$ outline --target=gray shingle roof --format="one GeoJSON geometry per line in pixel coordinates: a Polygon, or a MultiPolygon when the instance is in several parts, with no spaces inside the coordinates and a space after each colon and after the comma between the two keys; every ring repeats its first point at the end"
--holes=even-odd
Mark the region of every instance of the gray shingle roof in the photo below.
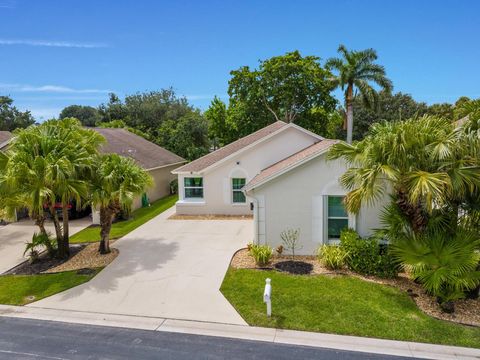
{"type": "Polygon", "coordinates": [[[265,137],[287,125],[285,122],[278,121],[257,131],[233,142],[200,158],[193,161],[179,168],[174,170],[175,173],[180,172],[199,172],[225,158],[265,137]]]}
{"type": "Polygon", "coordinates": [[[102,145],[101,151],[104,153],[116,153],[123,156],[132,158],[141,166],[145,169],[150,169],[169,165],[178,164],[187,160],[143,138],[124,129],[112,128],[94,128],[94,130],[104,136],[107,142],[106,144],[102,145]]]}

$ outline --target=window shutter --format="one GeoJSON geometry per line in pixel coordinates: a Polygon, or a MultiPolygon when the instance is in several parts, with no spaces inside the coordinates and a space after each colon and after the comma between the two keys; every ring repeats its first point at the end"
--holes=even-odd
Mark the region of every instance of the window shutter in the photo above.
{"type": "Polygon", "coordinates": [[[312,198],[312,242],[323,243],[324,225],[324,200],[322,195],[314,195],[312,198]]]}

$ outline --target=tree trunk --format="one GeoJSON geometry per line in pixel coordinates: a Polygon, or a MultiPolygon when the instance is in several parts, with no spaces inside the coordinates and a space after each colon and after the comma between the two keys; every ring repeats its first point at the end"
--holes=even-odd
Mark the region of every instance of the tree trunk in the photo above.
{"type": "Polygon", "coordinates": [[[68,203],[64,204],[62,204],[63,230],[63,245],[65,249],[67,257],[70,255],[69,242],[69,225],[68,218],[69,220],[68,209],[68,203]]]}
{"type": "Polygon", "coordinates": [[[396,203],[399,208],[408,220],[411,226],[413,231],[417,234],[421,232],[425,229],[428,222],[428,216],[420,204],[415,205],[410,203],[408,196],[406,192],[400,189],[401,190],[397,190],[397,198],[396,203]]]}
{"type": "Polygon", "coordinates": [[[58,252],[57,253],[58,257],[63,258],[67,257],[64,247],[62,228],[55,209],[54,205],[50,205],[49,208],[52,219],[54,226],[56,235],[57,245],[58,252]]]}
{"type": "Polygon", "coordinates": [[[347,143],[351,144],[353,139],[353,85],[349,85],[347,91],[346,101],[347,119],[347,143]]]}
{"type": "Polygon", "coordinates": [[[109,206],[100,206],[100,220],[101,230],[100,234],[101,236],[101,240],[99,246],[99,252],[102,254],[106,254],[110,252],[109,239],[110,232],[112,224],[113,216],[114,212],[112,210],[109,206]]]}
{"type": "Polygon", "coordinates": [[[41,234],[47,234],[47,232],[44,225],[45,221],[45,217],[42,213],[42,215],[38,214],[35,219],[35,225],[38,226],[41,234]]]}

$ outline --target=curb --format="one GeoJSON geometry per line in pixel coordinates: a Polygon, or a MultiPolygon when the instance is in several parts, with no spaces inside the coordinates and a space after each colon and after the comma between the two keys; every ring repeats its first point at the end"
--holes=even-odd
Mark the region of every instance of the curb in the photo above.
{"type": "Polygon", "coordinates": [[[142,330],[159,331],[257,341],[332,349],[359,352],[427,359],[473,359],[480,359],[480,349],[409,342],[319,333],[247,326],[186,320],[116,314],[111,314],[29,307],[0,305],[0,316],[5,317],[44,320],[89,325],[128,328],[142,330]]]}

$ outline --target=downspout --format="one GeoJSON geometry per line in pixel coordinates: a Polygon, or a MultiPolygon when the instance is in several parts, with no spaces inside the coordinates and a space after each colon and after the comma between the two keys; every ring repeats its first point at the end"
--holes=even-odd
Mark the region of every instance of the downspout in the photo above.
{"type": "MultiPolygon", "coordinates": [[[[248,195],[252,200],[253,205],[254,221],[254,244],[260,245],[259,244],[259,223],[258,214],[259,216],[258,207],[258,202],[257,198],[254,197],[253,194],[249,193],[248,195]]],[[[245,195],[247,195],[247,191],[244,191],[245,195]]]]}

